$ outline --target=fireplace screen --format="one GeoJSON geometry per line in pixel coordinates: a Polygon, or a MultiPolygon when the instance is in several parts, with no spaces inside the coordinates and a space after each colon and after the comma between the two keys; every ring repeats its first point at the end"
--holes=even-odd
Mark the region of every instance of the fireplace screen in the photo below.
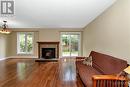
{"type": "Polygon", "coordinates": [[[46,59],[51,58],[55,58],[55,48],[42,48],[42,58],[48,58],[46,59]]]}

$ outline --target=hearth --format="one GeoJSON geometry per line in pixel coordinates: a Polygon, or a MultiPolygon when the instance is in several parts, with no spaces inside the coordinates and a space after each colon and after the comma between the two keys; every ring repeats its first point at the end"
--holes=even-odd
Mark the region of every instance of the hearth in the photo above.
{"type": "Polygon", "coordinates": [[[42,48],[42,58],[47,59],[49,59],[56,58],[55,53],[55,48],[42,48]]]}

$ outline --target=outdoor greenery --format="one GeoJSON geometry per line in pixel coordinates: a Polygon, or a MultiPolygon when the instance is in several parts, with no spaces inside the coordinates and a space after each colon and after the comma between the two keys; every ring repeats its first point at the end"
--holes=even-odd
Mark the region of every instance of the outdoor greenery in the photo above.
{"type": "Polygon", "coordinates": [[[67,35],[62,35],[62,43],[64,44],[62,44],[64,48],[63,51],[65,52],[69,51],[69,40],[71,39],[71,50],[74,51],[78,51],[78,42],[77,35],[71,35],[71,38],[67,35]]]}
{"type": "Polygon", "coordinates": [[[31,52],[32,50],[33,46],[32,42],[33,44],[32,38],[33,40],[32,35],[32,33],[27,33],[29,34],[23,33],[22,32],[19,36],[20,40],[20,52],[31,52]]]}
{"type": "Polygon", "coordinates": [[[62,55],[66,55],[66,56],[69,56],[71,51],[71,55],[77,55],[78,54],[78,43],[80,43],[78,42],[79,40],[78,40],[78,35],[65,35],[66,34],[62,35],[62,46],[63,46],[63,49],[62,49],[62,55]],[[71,49],[69,48],[69,46],[71,44],[71,49]],[[70,42],[72,42],[70,43],[70,42]]]}

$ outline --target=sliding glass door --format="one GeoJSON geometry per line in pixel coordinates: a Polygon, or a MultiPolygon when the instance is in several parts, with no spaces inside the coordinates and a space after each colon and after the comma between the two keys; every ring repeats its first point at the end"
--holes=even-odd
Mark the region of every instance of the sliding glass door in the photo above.
{"type": "Polygon", "coordinates": [[[80,50],[81,46],[80,48],[81,40],[81,33],[79,32],[61,32],[61,44],[62,54],[63,58],[65,56],[79,56],[80,55],[80,51],[82,50],[80,50]]]}

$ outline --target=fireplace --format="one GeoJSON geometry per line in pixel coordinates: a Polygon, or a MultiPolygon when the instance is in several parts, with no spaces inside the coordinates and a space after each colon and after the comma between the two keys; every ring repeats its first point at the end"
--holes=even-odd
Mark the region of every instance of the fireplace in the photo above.
{"type": "Polygon", "coordinates": [[[56,58],[55,53],[55,48],[42,48],[42,58],[49,59],[56,58]]]}
{"type": "Polygon", "coordinates": [[[59,42],[38,42],[38,56],[41,60],[41,58],[44,59],[50,59],[59,58],[59,42]]]}

